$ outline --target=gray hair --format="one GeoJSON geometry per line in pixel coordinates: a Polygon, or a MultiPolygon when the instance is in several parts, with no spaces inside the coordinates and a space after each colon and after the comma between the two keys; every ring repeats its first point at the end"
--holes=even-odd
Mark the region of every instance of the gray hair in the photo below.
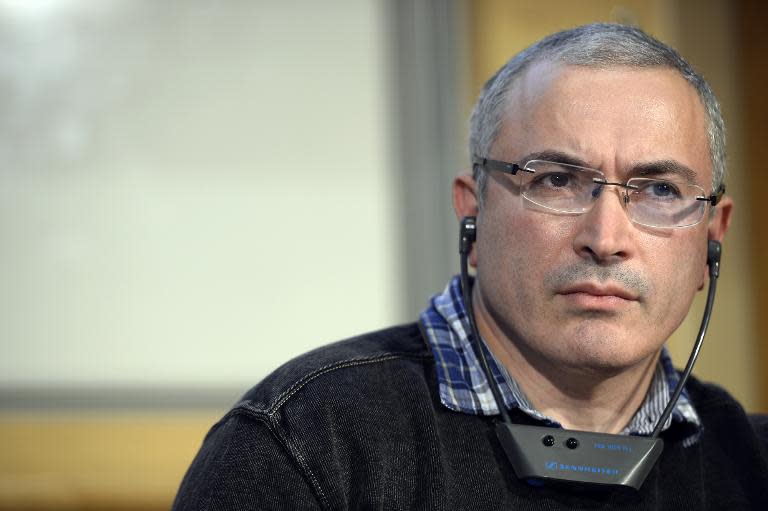
{"type": "MultiPolygon", "coordinates": [[[[706,128],[712,165],[712,192],[718,191],[724,182],[726,169],[725,138],[725,127],[718,102],[710,86],[677,51],[636,28],[619,24],[597,23],[555,33],[533,44],[513,57],[486,82],[471,114],[469,144],[470,156],[488,157],[502,124],[508,93],[516,81],[532,63],[541,61],[560,62],[571,65],[600,68],[625,67],[646,68],[660,67],[674,69],[695,88],[704,106],[706,117],[706,128]]],[[[487,181],[486,170],[476,165],[472,171],[478,187],[478,202],[482,204],[487,181]]]]}

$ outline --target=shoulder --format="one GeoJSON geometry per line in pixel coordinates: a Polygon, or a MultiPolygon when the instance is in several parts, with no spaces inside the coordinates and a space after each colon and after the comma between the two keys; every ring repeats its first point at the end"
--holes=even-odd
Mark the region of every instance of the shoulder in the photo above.
{"type": "Polygon", "coordinates": [[[716,423],[721,421],[730,422],[737,420],[747,423],[747,415],[741,404],[726,390],[722,387],[716,384],[708,382],[704,382],[693,376],[692,375],[686,384],[686,390],[697,412],[707,427],[707,422],[712,423],[716,423]]]}
{"type": "Polygon", "coordinates": [[[726,407],[731,407],[742,410],[741,406],[735,398],[722,387],[716,384],[699,380],[699,379],[692,375],[686,383],[686,390],[697,409],[716,409],[726,407]]]}
{"type": "Polygon", "coordinates": [[[768,446],[768,414],[750,414],[749,417],[751,423],[756,432],[761,439],[764,445],[768,446]]]}
{"type": "Polygon", "coordinates": [[[762,445],[768,448],[768,415],[762,414],[749,414],[735,398],[723,388],[715,384],[701,381],[692,376],[687,383],[686,388],[697,411],[701,417],[705,427],[715,427],[729,432],[731,436],[741,429],[744,434],[752,433],[762,445]]]}
{"type": "Polygon", "coordinates": [[[413,323],[380,330],[334,343],[308,352],[284,364],[247,392],[234,409],[246,409],[262,413],[273,414],[292,400],[300,399],[308,394],[313,395],[317,392],[333,391],[337,392],[346,385],[353,385],[360,388],[369,380],[389,380],[389,384],[396,384],[395,373],[402,374],[414,371],[423,371],[424,363],[432,360],[432,353],[422,336],[418,324],[413,323]]]}
{"type": "MultiPolygon", "coordinates": [[[[236,505],[241,506],[245,500],[258,503],[259,509],[309,508],[309,502],[316,502],[323,509],[339,509],[350,491],[345,484],[361,470],[379,466],[388,446],[401,445],[391,439],[410,431],[416,436],[424,428],[409,429],[414,423],[426,424],[434,402],[434,359],[416,323],[370,333],[322,347],[295,358],[277,369],[254,387],[212,428],[185,479],[175,509],[205,509],[195,503],[198,497],[219,503],[224,499],[247,495],[236,505]],[[379,453],[366,462],[363,458],[372,452],[379,453]],[[285,504],[281,498],[306,504],[285,504]],[[278,502],[273,507],[266,506],[266,502],[278,502]]],[[[233,505],[231,509],[250,509],[233,505]]]]}

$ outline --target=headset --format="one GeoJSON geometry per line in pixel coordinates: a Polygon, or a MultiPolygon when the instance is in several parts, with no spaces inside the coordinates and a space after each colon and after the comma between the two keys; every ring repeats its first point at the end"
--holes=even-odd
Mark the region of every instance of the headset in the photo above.
{"type": "Polygon", "coordinates": [[[600,433],[516,424],[511,421],[481,345],[482,341],[476,326],[469,284],[468,257],[476,238],[476,217],[464,217],[461,222],[460,233],[461,284],[463,297],[474,341],[473,345],[502,418],[496,425],[496,434],[517,476],[535,486],[548,484],[563,485],[570,487],[592,487],[608,489],[624,488],[638,490],[662,453],[665,444],[659,435],[676,404],[699,354],[712,312],[722,249],[719,241],[708,240],[709,285],[706,304],[698,335],[690,356],[669,402],[650,436],[646,437],[600,433]]]}

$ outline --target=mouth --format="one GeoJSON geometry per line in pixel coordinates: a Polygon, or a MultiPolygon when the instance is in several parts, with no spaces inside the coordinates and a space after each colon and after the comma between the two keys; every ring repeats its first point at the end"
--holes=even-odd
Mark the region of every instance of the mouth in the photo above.
{"type": "Polygon", "coordinates": [[[639,295],[619,285],[610,283],[606,284],[598,284],[590,282],[584,282],[571,285],[562,290],[558,291],[557,295],[561,296],[571,305],[579,309],[602,311],[613,311],[640,301],[639,295]]]}

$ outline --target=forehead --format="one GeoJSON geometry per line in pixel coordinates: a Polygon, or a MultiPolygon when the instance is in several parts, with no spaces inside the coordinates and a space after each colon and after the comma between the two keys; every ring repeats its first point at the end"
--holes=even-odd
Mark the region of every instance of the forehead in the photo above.
{"type": "Polygon", "coordinates": [[[696,170],[699,183],[707,186],[711,181],[711,166],[704,108],[694,88],[675,71],[667,68],[593,68],[544,62],[532,65],[513,85],[508,95],[504,118],[493,148],[494,158],[514,161],[532,152],[557,151],[569,154],[609,174],[622,175],[634,166],[655,161],[674,161],[696,170]]]}

